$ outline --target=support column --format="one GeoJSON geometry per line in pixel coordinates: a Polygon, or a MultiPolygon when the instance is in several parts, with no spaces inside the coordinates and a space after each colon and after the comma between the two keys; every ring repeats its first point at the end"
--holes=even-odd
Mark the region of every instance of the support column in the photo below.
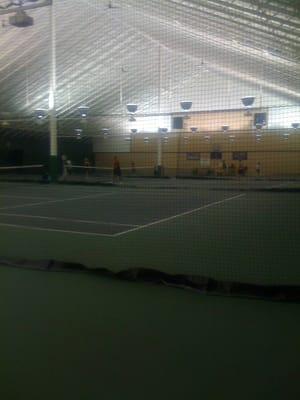
{"type": "Polygon", "coordinates": [[[57,145],[57,122],[55,110],[50,110],[49,115],[49,119],[50,141],[50,147],[49,168],[49,173],[52,181],[54,181],[58,178],[59,172],[58,152],[57,145]]]}
{"type": "Polygon", "coordinates": [[[158,133],[157,141],[158,139],[157,148],[157,175],[158,177],[162,176],[162,136],[160,130],[158,133]]]}
{"type": "MultiPolygon", "coordinates": [[[[162,135],[160,130],[161,126],[160,125],[158,130],[157,145],[157,175],[158,177],[162,176],[162,135]]],[[[159,74],[159,78],[158,87],[159,85],[158,92],[158,108],[159,118],[160,120],[161,106],[161,95],[162,77],[162,73],[161,52],[161,45],[159,45],[158,60],[159,74]]]]}
{"type": "Polygon", "coordinates": [[[55,0],[52,0],[52,4],[50,10],[51,43],[50,62],[51,67],[50,76],[49,101],[49,124],[50,146],[49,169],[49,173],[52,180],[54,181],[57,179],[59,171],[58,153],[57,144],[57,128],[56,105],[56,35],[55,12],[55,0]]]}

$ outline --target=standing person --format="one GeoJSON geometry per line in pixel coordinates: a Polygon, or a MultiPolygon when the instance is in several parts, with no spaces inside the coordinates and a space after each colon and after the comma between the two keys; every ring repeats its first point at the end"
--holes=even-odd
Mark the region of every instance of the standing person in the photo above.
{"type": "Polygon", "coordinates": [[[242,176],[244,172],[244,168],[242,164],[242,162],[243,161],[239,160],[238,175],[241,176],[242,176]]]}
{"type": "Polygon", "coordinates": [[[224,177],[225,176],[227,175],[227,165],[225,160],[222,161],[222,168],[224,177]]]}
{"type": "Polygon", "coordinates": [[[67,168],[67,159],[66,155],[63,154],[61,157],[61,161],[62,173],[62,179],[64,180],[67,176],[68,173],[67,168]]]}
{"type": "Polygon", "coordinates": [[[259,176],[260,176],[261,170],[261,163],[258,161],[256,164],[256,175],[259,176]]]}
{"type": "Polygon", "coordinates": [[[42,183],[47,183],[47,184],[51,182],[51,178],[48,171],[48,167],[46,166],[45,166],[43,171],[42,178],[42,183]]]}
{"type": "Polygon", "coordinates": [[[70,159],[69,158],[66,162],[66,166],[67,174],[70,175],[72,174],[72,163],[70,159]]]}
{"type": "Polygon", "coordinates": [[[85,177],[88,178],[90,174],[90,170],[91,164],[88,158],[86,157],[84,160],[85,173],[85,177]]]}
{"type": "Polygon", "coordinates": [[[133,161],[131,161],[131,170],[132,174],[135,174],[136,173],[136,169],[135,162],[133,161]]]}
{"type": "Polygon", "coordinates": [[[236,163],[231,163],[230,167],[230,171],[232,176],[236,176],[236,175],[238,171],[237,172],[237,168],[235,164],[236,163]]]}
{"type": "Polygon", "coordinates": [[[117,157],[115,156],[113,160],[113,183],[117,182],[116,181],[120,182],[121,180],[121,170],[120,163],[117,157]]]}

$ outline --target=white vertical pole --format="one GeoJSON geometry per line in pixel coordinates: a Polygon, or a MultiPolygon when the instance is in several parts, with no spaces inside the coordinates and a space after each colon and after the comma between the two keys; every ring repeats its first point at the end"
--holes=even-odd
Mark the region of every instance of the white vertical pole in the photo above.
{"type": "Polygon", "coordinates": [[[159,74],[158,91],[158,112],[160,115],[161,109],[161,95],[162,77],[162,70],[161,53],[161,46],[159,43],[158,54],[158,70],[159,74]]]}
{"type": "Polygon", "coordinates": [[[57,128],[56,105],[56,32],[55,9],[55,0],[52,0],[52,4],[50,10],[50,21],[51,39],[50,62],[51,71],[50,72],[50,79],[49,102],[49,119],[50,141],[50,164],[51,174],[55,175],[57,172],[57,128]]]}
{"type": "MultiPolygon", "coordinates": [[[[262,108],[263,98],[263,88],[262,83],[260,83],[259,90],[260,96],[259,101],[259,105],[260,109],[262,108]]],[[[261,76],[261,80],[263,80],[264,82],[265,76],[265,72],[264,63],[262,62],[261,76]]]]}
{"type": "Polygon", "coordinates": [[[158,167],[161,167],[162,163],[162,139],[160,131],[158,134],[158,141],[157,158],[157,163],[158,167]]]}
{"type": "Polygon", "coordinates": [[[26,108],[30,107],[29,106],[29,74],[28,70],[29,68],[29,60],[27,56],[26,65],[26,108]]]}
{"type": "MultiPolygon", "coordinates": [[[[161,105],[161,96],[162,76],[162,72],[161,53],[161,45],[159,45],[158,61],[159,71],[159,82],[158,87],[159,85],[158,98],[158,107],[159,119],[160,121],[161,105]]],[[[162,136],[160,131],[158,131],[158,138],[157,157],[157,164],[159,172],[160,174],[160,170],[162,165],[162,136]]],[[[160,125],[159,128],[161,128],[160,125]]]]}
{"type": "Polygon", "coordinates": [[[120,104],[122,107],[122,113],[123,111],[123,71],[124,73],[123,67],[121,67],[120,74],[120,104]]]}
{"type": "Polygon", "coordinates": [[[262,84],[260,84],[260,93],[259,104],[260,110],[262,107],[262,101],[263,91],[262,84]]]}

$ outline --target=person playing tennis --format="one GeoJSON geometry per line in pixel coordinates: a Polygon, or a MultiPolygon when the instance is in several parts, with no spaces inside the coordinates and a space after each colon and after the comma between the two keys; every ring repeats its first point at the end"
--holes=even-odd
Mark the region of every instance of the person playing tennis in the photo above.
{"type": "Polygon", "coordinates": [[[117,157],[115,156],[113,160],[113,183],[122,181],[121,180],[121,176],[122,176],[121,170],[120,163],[117,157]]]}
{"type": "Polygon", "coordinates": [[[260,176],[261,172],[261,163],[258,161],[256,164],[256,175],[259,176],[260,176]]]}

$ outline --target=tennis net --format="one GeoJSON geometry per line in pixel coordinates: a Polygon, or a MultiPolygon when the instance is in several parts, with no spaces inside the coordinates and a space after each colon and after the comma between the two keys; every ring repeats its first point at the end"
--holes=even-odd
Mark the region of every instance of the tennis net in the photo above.
{"type": "Polygon", "coordinates": [[[33,165],[11,166],[6,166],[0,167],[0,181],[5,181],[9,182],[10,181],[21,182],[26,181],[31,182],[37,182],[42,181],[45,174],[45,167],[41,163],[37,165],[33,165]]]}
{"type": "Polygon", "coordinates": [[[142,166],[144,167],[129,167],[121,168],[121,173],[120,177],[116,176],[114,178],[114,173],[113,168],[109,167],[101,167],[87,166],[73,165],[71,166],[66,166],[64,169],[60,179],[61,182],[83,182],[98,183],[110,183],[114,181],[133,178],[148,178],[155,177],[156,172],[154,167],[142,166]]]}

